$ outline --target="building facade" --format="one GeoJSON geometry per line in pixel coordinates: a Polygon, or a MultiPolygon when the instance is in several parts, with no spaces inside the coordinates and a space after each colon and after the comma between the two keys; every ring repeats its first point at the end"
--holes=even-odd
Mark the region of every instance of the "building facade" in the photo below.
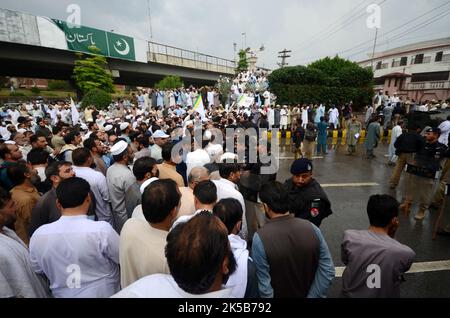
{"type": "Polygon", "coordinates": [[[407,45],[383,52],[375,53],[374,57],[357,63],[363,68],[373,68],[374,74],[375,90],[382,90],[385,95],[393,96],[395,93],[404,100],[408,99],[422,102],[436,100],[445,100],[450,98],[450,37],[407,45]]]}

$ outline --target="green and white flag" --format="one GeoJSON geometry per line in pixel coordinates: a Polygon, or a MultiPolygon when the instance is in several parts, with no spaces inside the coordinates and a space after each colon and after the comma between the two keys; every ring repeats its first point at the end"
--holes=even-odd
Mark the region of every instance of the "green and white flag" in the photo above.
{"type": "Polygon", "coordinates": [[[130,60],[135,60],[135,52],[134,39],[130,37],[93,28],[82,26],[73,27],[72,25],[68,25],[65,21],[57,20],[53,20],[58,27],[64,32],[69,51],[70,50],[87,53],[93,53],[88,49],[92,46],[96,47],[100,50],[100,54],[105,56],[130,60]]]}
{"type": "Polygon", "coordinates": [[[109,56],[119,58],[131,60],[135,60],[135,56],[134,39],[130,37],[117,34],[109,32],[107,32],[108,43],[109,49],[109,56]]]}

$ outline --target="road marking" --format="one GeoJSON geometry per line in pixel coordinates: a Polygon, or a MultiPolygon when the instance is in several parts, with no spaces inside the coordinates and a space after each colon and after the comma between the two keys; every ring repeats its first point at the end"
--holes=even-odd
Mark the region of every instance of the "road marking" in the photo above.
{"type": "Polygon", "coordinates": [[[337,183],[335,184],[321,184],[322,187],[371,187],[380,186],[380,184],[376,183],[337,183]]]}
{"type": "MultiPolygon", "coordinates": [[[[282,160],[295,160],[295,157],[280,157],[277,159],[282,160]]],[[[321,156],[317,156],[313,157],[313,159],[322,159],[325,157],[321,156]]]]}
{"type": "MultiPolygon", "coordinates": [[[[447,261],[440,261],[426,262],[414,263],[411,267],[407,274],[421,273],[430,272],[442,271],[446,271],[450,270],[450,260],[445,260],[447,261]]],[[[335,267],[335,277],[342,277],[342,275],[345,269],[345,267],[335,267]]]]}

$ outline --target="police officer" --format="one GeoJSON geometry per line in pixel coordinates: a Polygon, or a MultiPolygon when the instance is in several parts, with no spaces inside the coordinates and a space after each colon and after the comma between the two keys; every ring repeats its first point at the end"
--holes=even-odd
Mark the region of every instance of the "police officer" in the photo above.
{"type": "Polygon", "coordinates": [[[425,135],[426,142],[420,150],[407,162],[408,166],[405,181],[405,198],[401,208],[405,214],[409,214],[413,200],[419,204],[419,210],[414,218],[417,220],[423,220],[425,216],[425,211],[429,208],[432,191],[437,178],[441,169],[441,165],[442,159],[448,157],[448,150],[446,146],[438,141],[441,131],[439,128],[428,128],[425,135]]]}
{"type": "Polygon", "coordinates": [[[319,227],[323,219],[327,217],[333,213],[331,209],[331,204],[326,194],[320,185],[312,176],[313,167],[312,162],[305,158],[294,161],[290,170],[292,177],[285,182],[284,187],[289,194],[289,211],[299,218],[308,220],[319,227]]]}

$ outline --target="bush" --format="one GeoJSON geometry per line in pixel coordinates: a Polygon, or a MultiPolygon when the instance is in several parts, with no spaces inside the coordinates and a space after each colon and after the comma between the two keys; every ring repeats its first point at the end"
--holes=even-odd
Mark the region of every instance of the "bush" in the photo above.
{"type": "Polygon", "coordinates": [[[272,72],[269,76],[270,89],[277,95],[277,102],[293,104],[296,103],[329,103],[340,104],[353,101],[355,108],[361,108],[370,103],[373,95],[372,82],[373,76],[373,72],[359,67],[356,63],[336,57],[332,58],[327,58],[317,61],[307,66],[298,66],[282,68],[272,72]]]}
{"type": "Polygon", "coordinates": [[[48,89],[51,90],[70,90],[71,88],[71,86],[68,81],[58,80],[50,80],[48,83],[48,89]]]}
{"type": "Polygon", "coordinates": [[[31,92],[36,95],[39,94],[40,94],[41,90],[37,87],[35,86],[31,88],[31,92]]]}
{"type": "Polygon", "coordinates": [[[174,89],[182,87],[184,85],[180,77],[176,76],[166,76],[159,82],[155,85],[155,87],[161,90],[170,89],[174,89]]]}
{"type": "Polygon", "coordinates": [[[277,94],[277,103],[282,104],[315,104],[324,103],[341,104],[352,101],[355,106],[360,106],[354,108],[359,108],[370,102],[373,94],[373,91],[371,87],[362,88],[346,87],[311,85],[297,85],[275,84],[271,84],[271,89],[277,94]]]}
{"type": "Polygon", "coordinates": [[[12,92],[8,94],[10,95],[9,96],[21,97],[26,96],[24,93],[20,92],[12,92]]]}
{"type": "Polygon", "coordinates": [[[98,109],[105,109],[109,106],[112,101],[112,99],[111,94],[105,91],[98,89],[93,89],[86,93],[83,98],[81,102],[82,107],[85,108],[92,105],[96,107],[98,109]]]}

